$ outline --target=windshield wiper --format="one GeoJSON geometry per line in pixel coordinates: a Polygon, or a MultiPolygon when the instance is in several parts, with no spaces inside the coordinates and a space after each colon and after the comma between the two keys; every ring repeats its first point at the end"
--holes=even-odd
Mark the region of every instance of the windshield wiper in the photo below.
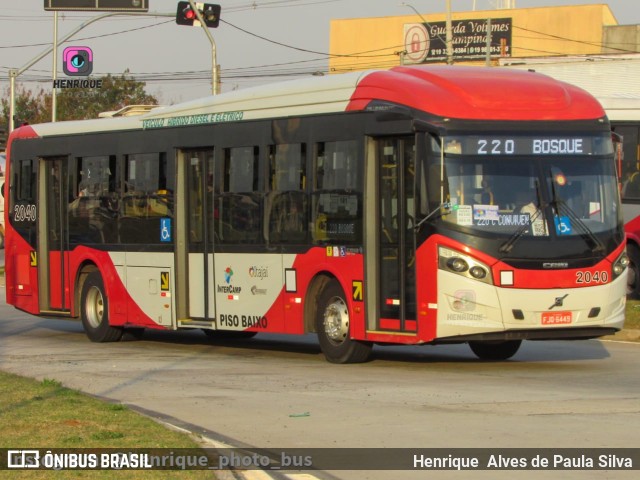
{"type": "Polygon", "coordinates": [[[417,232],[423,224],[437,213],[439,213],[439,216],[443,216],[451,213],[451,203],[442,203],[418,222],[416,224],[413,229],[417,232]]]}
{"type": "Polygon", "coordinates": [[[499,247],[499,252],[506,254],[510,253],[517,241],[528,231],[529,227],[533,228],[534,223],[542,213],[547,205],[542,200],[539,182],[537,178],[535,181],[536,199],[537,203],[535,212],[530,216],[529,223],[523,225],[513,233],[511,237],[499,247]]]}
{"type": "Polygon", "coordinates": [[[551,202],[557,218],[560,218],[561,210],[561,206],[571,221],[577,225],[581,231],[580,235],[590,247],[592,253],[598,253],[604,255],[606,249],[604,244],[602,242],[592,231],[567,203],[566,201],[558,196],[553,178],[551,178],[552,202],[551,202]]]}

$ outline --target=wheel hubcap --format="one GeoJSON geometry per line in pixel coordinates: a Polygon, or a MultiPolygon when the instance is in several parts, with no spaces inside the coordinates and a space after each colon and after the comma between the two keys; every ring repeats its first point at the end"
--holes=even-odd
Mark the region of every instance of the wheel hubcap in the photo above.
{"type": "Polygon", "coordinates": [[[342,343],[347,337],[349,329],[349,316],[347,306],[343,299],[337,297],[333,297],[324,311],[324,328],[327,336],[333,343],[342,343]]]}
{"type": "Polygon", "coordinates": [[[102,293],[99,288],[93,287],[88,291],[85,309],[86,317],[91,327],[95,328],[99,327],[102,322],[104,313],[104,301],[102,293]]]}

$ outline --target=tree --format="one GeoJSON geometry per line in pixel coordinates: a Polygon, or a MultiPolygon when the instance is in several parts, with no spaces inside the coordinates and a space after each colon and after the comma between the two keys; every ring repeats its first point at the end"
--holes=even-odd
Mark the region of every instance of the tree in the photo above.
{"type": "MultiPolygon", "coordinates": [[[[146,83],[134,80],[127,69],[121,76],[113,76],[109,74],[98,79],[103,81],[101,88],[68,88],[60,89],[57,96],[57,119],[61,121],[97,118],[100,112],[119,110],[125,106],[138,104],[157,105],[157,99],[153,96],[146,93],[145,89],[146,83]]],[[[31,124],[51,121],[51,92],[46,92],[42,88],[36,92],[18,87],[16,93],[16,106],[14,115],[17,125],[26,122],[31,124]]],[[[2,114],[1,124],[8,125],[9,111],[9,91],[1,100],[2,114]]]]}
{"type": "Polygon", "coordinates": [[[146,84],[135,80],[130,77],[127,70],[119,77],[108,75],[101,78],[102,82],[101,88],[80,88],[62,89],[59,93],[57,99],[58,106],[57,115],[59,120],[71,120],[97,118],[99,113],[118,110],[128,105],[158,105],[157,99],[153,96],[146,93],[144,88],[146,84]]]}
{"type": "MultiPolygon", "coordinates": [[[[16,121],[16,125],[26,122],[33,123],[40,123],[50,121],[51,117],[51,94],[46,92],[42,88],[36,92],[17,86],[15,94],[15,112],[14,117],[16,121]]],[[[10,108],[9,103],[9,92],[7,88],[6,97],[1,98],[2,114],[2,124],[5,129],[8,124],[9,112],[10,108]]]]}

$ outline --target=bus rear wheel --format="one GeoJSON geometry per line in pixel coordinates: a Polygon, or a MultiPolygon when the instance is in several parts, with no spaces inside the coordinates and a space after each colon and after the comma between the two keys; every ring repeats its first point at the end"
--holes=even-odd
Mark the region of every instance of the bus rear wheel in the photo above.
{"type": "Polygon", "coordinates": [[[80,310],[83,327],[88,338],[93,342],[110,342],[119,341],[123,334],[123,329],[109,325],[108,314],[108,302],[102,278],[98,271],[94,271],[89,273],[83,284],[81,295],[81,308],[80,310]]]}
{"type": "Polygon", "coordinates": [[[482,360],[505,360],[512,357],[518,350],[523,340],[511,340],[509,341],[473,341],[469,342],[469,345],[474,354],[482,360]]]}
{"type": "Polygon", "coordinates": [[[348,307],[343,290],[337,281],[331,280],[322,291],[318,300],[318,307],[316,313],[316,330],[321,349],[328,361],[332,363],[358,363],[366,361],[369,357],[372,347],[371,343],[354,340],[350,338],[350,317],[348,307]]]}

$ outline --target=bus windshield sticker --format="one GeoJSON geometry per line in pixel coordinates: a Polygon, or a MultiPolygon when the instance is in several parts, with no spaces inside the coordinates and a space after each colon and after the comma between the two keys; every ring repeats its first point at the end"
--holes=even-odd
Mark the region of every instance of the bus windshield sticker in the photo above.
{"type": "Polygon", "coordinates": [[[457,218],[456,220],[458,225],[468,226],[473,225],[473,210],[471,205],[457,205],[459,206],[454,206],[453,210],[456,212],[457,218]]]}
{"type": "Polygon", "coordinates": [[[473,205],[473,220],[499,220],[499,205],[473,205]]]}
{"type": "Polygon", "coordinates": [[[573,233],[570,218],[566,216],[555,217],[555,221],[556,233],[559,235],[570,235],[573,233]]]}

